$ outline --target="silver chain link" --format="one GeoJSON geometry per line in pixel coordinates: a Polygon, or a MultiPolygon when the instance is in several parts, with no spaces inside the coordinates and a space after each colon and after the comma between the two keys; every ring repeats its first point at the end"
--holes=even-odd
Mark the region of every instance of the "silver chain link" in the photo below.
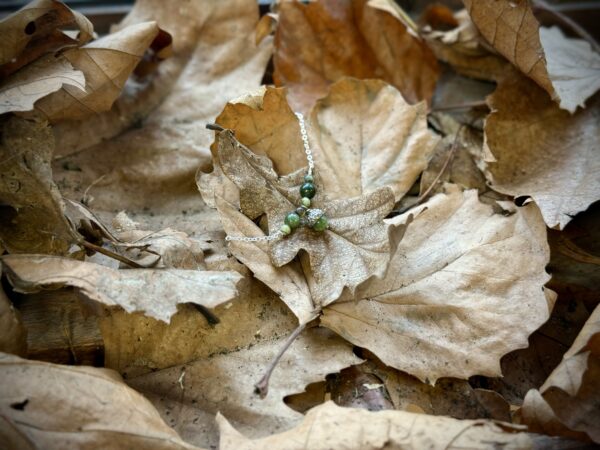
{"type": "MultiPolygon", "coordinates": [[[[308,164],[308,174],[312,175],[314,167],[314,162],[311,148],[309,144],[307,132],[303,114],[295,111],[295,115],[297,118],[299,123],[301,136],[308,164]]],[[[225,240],[230,241],[253,242],[270,241],[278,239],[284,234],[281,231],[277,230],[274,234],[270,235],[252,237],[238,236],[226,236],[225,240]]]]}

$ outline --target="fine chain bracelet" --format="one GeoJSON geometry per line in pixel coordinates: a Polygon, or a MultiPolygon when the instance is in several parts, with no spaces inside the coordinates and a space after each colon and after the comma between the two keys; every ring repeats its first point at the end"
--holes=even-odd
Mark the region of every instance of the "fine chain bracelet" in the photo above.
{"type": "Polygon", "coordinates": [[[300,132],[308,165],[308,171],[304,178],[304,183],[300,186],[301,203],[299,207],[286,215],[283,225],[274,233],[270,235],[252,237],[238,236],[226,236],[225,241],[232,241],[255,242],[262,241],[271,241],[281,238],[290,234],[296,229],[301,226],[307,226],[318,232],[325,231],[328,227],[328,220],[323,210],[315,208],[310,208],[312,198],[316,195],[316,190],[313,173],[314,167],[314,161],[308,138],[306,127],[303,114],[296,112],[295,115],[298,120],[300,128],[300,132]]]}

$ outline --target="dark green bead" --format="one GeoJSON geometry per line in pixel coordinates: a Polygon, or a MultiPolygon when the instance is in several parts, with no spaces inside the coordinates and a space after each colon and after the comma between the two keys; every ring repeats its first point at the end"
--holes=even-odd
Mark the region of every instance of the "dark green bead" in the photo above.
{"type": "Polygon", "coordinates": [[[325,231],[328,227],[328,221],[326,216],[322,215],[315,223],[313,226],[313,230],[320,232],[325,231]]]}
{"type": "Polygon", "coordinates": [[[301,197],[311,199],[315,196],[316,192],[316,188],[313,183],[307,183],[309,182],[305,183],[300,187],[300,191],[301,197]]]}
{"type": "Polygon", "coordinates": [[[297,229],[300,224],[300,216],[295,212],[291,212],[286,215],[285,220],[285,224],[289,226],[292,229],[297,229]]]}

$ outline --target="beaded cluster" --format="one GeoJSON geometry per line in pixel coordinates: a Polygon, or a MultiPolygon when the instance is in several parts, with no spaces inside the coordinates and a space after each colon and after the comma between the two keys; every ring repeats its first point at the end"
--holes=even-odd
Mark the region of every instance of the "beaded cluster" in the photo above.
{"type": "Polygon", "coordinates": [[[310,208],[312,199],[316,193],[316,188],[314,184],[314,178],[311,172],[304,176],[304,184],[300,187],[301,205],[293,211],[288,213],[285,218],[284,223],[280,229],[282,234],[287,235],[300,226],[307,226],[318,232],[325,231],[328,227],[328,220],[322,209],[310,208]]]}

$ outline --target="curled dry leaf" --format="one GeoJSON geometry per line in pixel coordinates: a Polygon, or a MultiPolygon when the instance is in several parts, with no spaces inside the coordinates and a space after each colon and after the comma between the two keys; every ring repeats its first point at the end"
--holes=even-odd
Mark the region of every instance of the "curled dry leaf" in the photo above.
{"type": "Polygon", "coordinates": [[[405,98],[412,103],[431,99],[438,75],[438,69],[436,59],[425,43],[418,37],[395,15],[389,12],[393,2],[381,1],[372,6],[367,0],[352,1],[348,0],[338,1],[328,0],[304,4],[298,1],[282,2],[279,6],[279,23],[275,34],[274,77],[276,84],[288,86],[290,90],[290,103],[297,109],[306,113],[317,99],[325,95],[329,84],[344,76],[350,76],[363,79],[370,78],[381,78],[397,87],[405,98]]]}
{"type": "Polygon", "coordinates": [[[54,52],[62,48],[84,44],[92,38],[93,32],[93,25],[81,14],[68,8],[64,3],[54,0],[34,0],[19,10],[0,21],[0,35],[2,39],[0,43],[0,77],[4,77],[37,58],[45,54],[54,52]],[[61,30],[72,27],[78,28],[78,35],[76,39],[61,30]]]}
{"type": "Polygon", "coordinates": [[[472,22],[466,10],[463,9],[455,13],[445,6],[437,4],[429,7],[424,14],[424,18],[427,24],[422,32],[424,38],[438,59],[449,64],[460,74],[482,80],[496,80],[502,76],[508,63],[503,57],[491,51],[482,36],[472,22]]]}
{"type": "Polygon", "coordinates": [[[522,420],[533,432],[570,437],[579,439],[588,438],[597,443],[600,443],[600,431],[598,427],[600,420],[600,411],[598,407],[600,400],[600,307],[597,306],[571,347],[565,354],[562,361],[554,370],[539,390],[533,389],[526,394],[520,414],[522,420]]]}
{"type": "Polygon", "coordinates": [[[486,174],[494,190],[514,196],[531,196],[539,206],[548,227],[562,229],[576,213],[584,210],[593,202],[600,198],[600,149],[597,144],[600,137],[600,115],[599,102],[595,101],[586,108],[572,115],[559,109],[540,88],[526,78],[514,73],[501,82],[488,102],[492,111],[485,124],[485,150],[494,155],[488,158],[486,174]]]}
{"type": "Polygon", "coordinates": [[[243,278],[235,271],[206,271],[175,269],[130,269],[118,270],[92,263],[58,257],[39,255],[8,255],[1,258],[11,282],[16,290],[25,293],[65,286],[75,287],[85,296],[107,306],[121,306],[126,312],[141,311],[151,317],[168,322],[180,303],[193,303],[212,308],[233,298],[237,295],[236,284],[243,278]]]}
{"type": "Polygon", "coordinates": [[[3,288],[0,285],[0,352],[11,353],[21,355],[25,355],[27,351],[26,331],[20,319],[20,316],[5,293],[3,288]]]}
{"type": "Polygon", "coordinates": [[[61,89],[63,85],[69,85],[83,92],[85,91],[85,75],[79,70],[74,69],[70,62],[62,56],[54,56],[50,55],[41,58],[11,76],[0,87],[0,114],[13,111],[30,111],[34,108],[34,104],[37,100],[61,89]]]}
{"type": "Polygon", "coordinates": [[[11,253],[37,253],[66,254],[70,246],[76,239],[64,214],[64,205],[58,189],[53,181],[50,166],[54,145],[51,130],[46,124],[27,121],[16,117],[11,117],[1,122],[0,166],[0,244],[11,253]]]}
{"type": "Polygon", "coordinates": [[[22,359],[11,355],[0,354],[0,437],[7,448],[30,449],[40,448],[55,449],[80,447],[123,449],[138,448],[162,450],[196,449],[180,439],[176,432],[165,423],[150,402],[143,396],[124,384],[120,376],[111,370],[86,367],[64,366],[22,359]]]}
{"type": "Polygon", "coordinates": [[[594,52],[590,44],[580,39],[566,38],[558,28],[544,28],[539,26],[528,1],[494,0],[462,0],[466,7],[473,21],[486,40],[501,54],[544,89],[561,107],[572,113],[600,88],[600,54],[594,52]]]}
{"type": "Polygon", "coordinates": [[[302,423],[292,430],[261,439],[251,440],[240,434],[220,413],[217,418],[221,434],[220,450],[255,450],[267,448],[274,450],[292,450],[309,448],[317,450],[336,448],[368,450],[377,450],[387,448],[399,448],[409,450],[418,450],[427,448],[436,449],[484,448],[495,447],[515,449],[527,449],[533,447],[529,437],[524,433],[519,433],[522,429],[513,425],[482,420],[459,420],[446,417],[438,417],[399,411],[386,411],[370,412],[364,410],[338,407],[331,401],[310,410],[302,423]]]}
{"type": "MultiPolygon", "coordinates": [[[[550,277],[544,270],[549,258],[545,226],[536,206],[532,203],[507,217],[493,213],[493,208],[480,202],[475,191],[460,192],[455,186],[448,186],[448,194],[439,194],[423,205],[424,209],[407,229],[393,256],[386,277],[370,280],[357,289],[355,297],[342,298],[324,309],[321,323],[360,347],[367,348],[386,364],[409,373],[426,382],[433,382],[441,377],[467,378],[476,374],[500,375],[500,358],[509,351],[527,346],[527,336],[548,319],[555,295],[543,287],[550,277]]],[[[388,220],[391,225],[405,224],[407,214],[388,220]]]]}
{"type": "Polygon", "coordinates": [[[226,414],[235,426],[254,437],[260,437],[289,428],[301,422],[303,416],[287,407],[283,401],[283,397],[303,390],[306,384],[324,379],[327,374],[359,361],[348,344],[327,330],[314,327],[303,333],[284,355],[270,382],[269,396],[261,400],[252,393],[251,387],[262,374],[266,366],[285,340],[285,335],[259,343],[247,349],[216,355],[128,380],[128,384],[148,397],[166,419],[185,440],[196,445],[212,447],[217,444],[218,435],[214,422],[214,415],[218,412],[226,414]]]}
{"type": "MultiPolygon", "coordinates": [[[[77,120],[109,110],[124,86],[127,79],[159,32],[157,22],[145,22],[128,27],[92,42],[82,47],[65,51],[62,55],[74,68],[83,72],[85,79],[85,89],[64,83],[61,89],[39,100],[35,106],[36,110],[51,122],[55,122],[67,119],[77,120]]],[[[29,66],[12,77],[28,77],[29,66]]],[[[51,77],[48,83],[56,82],[51,77]]],[[[57,59],[56,64],[61,64],[61,60],[57,59]]],[[[13,83],[20,82],[17,78],[13,83]]]]}

